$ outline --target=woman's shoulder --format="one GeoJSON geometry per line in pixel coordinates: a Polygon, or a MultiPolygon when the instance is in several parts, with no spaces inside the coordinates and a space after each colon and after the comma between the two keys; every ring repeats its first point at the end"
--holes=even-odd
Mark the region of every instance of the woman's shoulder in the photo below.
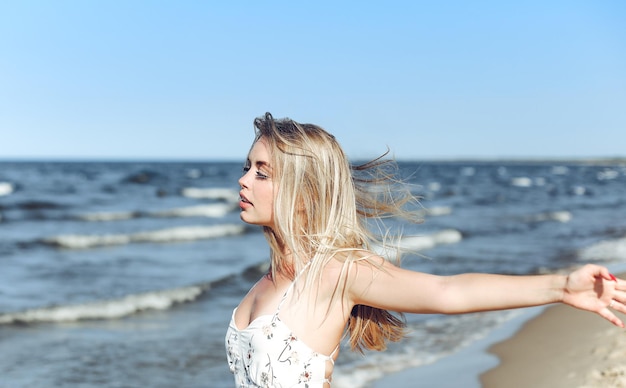
{"type": "Polygon", "coordinates": [[[361,283],[365,280],[375,278],[378,272],[392,270],[398,267],[379,255],[373,252],[364,249],[356,250],[338,253],[326,264],[323,270],[323,277],[330,283],[335,283],[340,282],[344,284],[349,288],[355,283],[361,283]]]}

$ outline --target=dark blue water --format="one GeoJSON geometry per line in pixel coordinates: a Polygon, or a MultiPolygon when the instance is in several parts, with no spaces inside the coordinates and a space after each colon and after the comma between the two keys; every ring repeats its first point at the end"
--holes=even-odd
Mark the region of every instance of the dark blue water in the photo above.
{"type": "MultiPolygon", "coordinates": [[[[260,230],[241,224],[236,206],[240,163],[118,163],[2,162],[0,170],[0,387],[173,387],[230,387],[233,383],[225,361],[223,337],[233,307],[261,274],[269,252],[260,230]]],[[[426,209],[424,224],[402,224],[406,238],[403,244],[413,251],[404,258],[404,267],[440,274],[481,271],[518,274],[556,272],[591,260],[609,264],[626,262],[626,166],[615,164],[568,163],[440,162],[404,162],[399,165],[426,209]]],[[[344,350],[337,364],[334,386],[364,386],[382,375],[439,359],[483,336],[515,315],[513,311],[452,317],[408,316],[413,335],[383,353],[370,353],[364,358],[344,350]]]]}

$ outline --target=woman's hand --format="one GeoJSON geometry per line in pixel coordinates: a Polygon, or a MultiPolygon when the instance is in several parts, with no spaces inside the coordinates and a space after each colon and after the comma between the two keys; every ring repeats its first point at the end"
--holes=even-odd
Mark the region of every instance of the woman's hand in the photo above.
{"type": "Polygon", "coordinates": [[[563,297],[563,303],[570,305],[579,309],[595,312],[615,325],[624,328],[624,323],[614,314],[613,310],[626,314],[626,281],[615,278],[605,267],[589,264],[569,274],[566,281],[563,297]]]}

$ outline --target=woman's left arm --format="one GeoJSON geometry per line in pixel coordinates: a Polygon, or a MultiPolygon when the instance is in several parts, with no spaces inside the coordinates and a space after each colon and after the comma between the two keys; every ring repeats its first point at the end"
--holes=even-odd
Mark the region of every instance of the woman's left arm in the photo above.
{"type": "Polygon", "coordinates": [[[375,270],[368,275],[366,269],[354,279],[354,302],[399,312],[455,314],[526,307],[561,302],[580,309],[596,313],[617,326],[624,327],[623,323],[610,309],[626,313],[626,281],[614,278],[605,267],[594,265],[587,265],[567,275],[547,275],[515,276],[484,274],[464,274],[449,276],[438,276],[410,271],[385,263],[382,270],[375,270]]]}
{"type": "Polygon", "coordinates": [[[485,310],[524,307],[560,302],[579,309],[596,313],[615,325],[624,328],[624,323],[610,309],[626,313],[626,282],[616,278],[604,267],[595,265],[586,265],[568,275],[512,276],[486,275],[459,275],[450,279],[450,295],[461,299],[456,302],[448,301],[447,305],[452,309],[465,310],[464,306],[470,306],[477,311],[485,310]]]}

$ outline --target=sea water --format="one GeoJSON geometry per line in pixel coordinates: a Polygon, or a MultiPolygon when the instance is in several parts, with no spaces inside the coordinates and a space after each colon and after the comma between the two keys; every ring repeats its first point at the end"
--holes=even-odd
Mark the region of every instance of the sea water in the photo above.
{"type": "MultiPolygon", "coordinates": [[[[0,162],[0,387],[230,387],[234,384],[225,359],[224,336],[233,308],[267,268],[268,249],[261,231],[239,221],[237,181],[241,173],[241,163],[219,162],[35,162],[0,162]]],[[[626,166],[617,162],[439,162],[399,162],[400,173],[408,180],[414,193],[422,198],[424,223],[412,224],[391,220],[404,236],[399,245],[407,251],[402,263],[403,267],[443,275],[467,272],[530,274],[559,272],[588,261],[611,265],[626,262],[626,166]]],[[[334,372],[334,387],[366,387],[387,374],[431,363],[460,351],[515,317],[519,312],[507,311],[456,316],[408,315],[409,336],[384,352],[353,353],[344,345],[334,372]]]]}

